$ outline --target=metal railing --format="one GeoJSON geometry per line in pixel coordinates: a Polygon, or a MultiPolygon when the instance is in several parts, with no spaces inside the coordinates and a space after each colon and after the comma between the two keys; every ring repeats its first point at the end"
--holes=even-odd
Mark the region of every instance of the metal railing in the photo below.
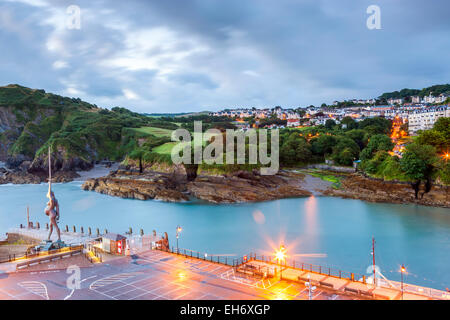
{"type": "Polygon", "coordinates": [[[63,258],[71,257],[77,255],[82,254],[83,250],[83,249],[82,245],[79,249],[67,251],[64,251],[60,253],[49,255],[43,255],[36,259],[28,260],[24,260],[23,262],[19,262],[16,266],[17,270],[36,265],[43,263],[46,263],[60,259],[65,259],[63,258]]]}
{"type": "Polygon", "coordinates": [[[176,248],[172,247],[167,250],[164,249],[159,246],[154,247],[154,249],[157,250],[170,253],[180,255],[189,258],[193,258],[214,263],[222,264],[228,266],[234,267],[238,267],[242,265],[246,262],[243,257],[239,258],[233,258],[226,256],[218,255],[203,253],[197,251],[181,248],[176,248]]]}
{"type": "MultiPolygon", "coordinates": [[[[450,300],[450,292],[448,292],[436,289],[405,283],[403,283],[403,293],[411,293],[425,296],[437,299],[443,299],[450,300]]],[[[402,286],[401,282],[393,281],[387,281],[383,279],[378,279],[377,282],[378,286],[386,288],[392,288],[400,291],[402,290],[402,286]]]]}
{"type": "Polygon", "coordinates": [[[70,245],[68,246],[63,248],[57,249],[41,252],[30,254],[27,253],[19,255],[17,254],[11,254],[6,256],[0,257],[0,263],[4,263],[17,261],[19,260],[35,258],[65,252],[74,251],[79,250],[84,248],[84,246],[82,245],[70,245]]]}
{"type": "Polygon", "coordinates": [[[311,264],[293,260],[285,259],[283,263],[278,263],[275,256],[267,256],[263,255],[259,256],[253,253],[247,261],[260,261],[272,265],[283,268],[289,268],[301,271],[305,271],[333,277],[343,279],[347,279],[356,282],[366,283],[366,276],[361,274],[353,273],[330,267],[311,264]]]}

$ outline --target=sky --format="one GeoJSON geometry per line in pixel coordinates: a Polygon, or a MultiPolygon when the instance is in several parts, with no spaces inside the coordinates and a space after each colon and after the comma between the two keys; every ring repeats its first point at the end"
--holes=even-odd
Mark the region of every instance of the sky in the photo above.
{"type": "Polygon", "coordinates": [[[76,0],[0,0],[0,86],[14,83],[70,97],[77,97],[101,107],[122,106],[138,112],[157,113],[172,113],[223,109],[231,107],[297,107],[330,103],[335,100],[378,97],[381,93],[408,88],[420,88],[450,82],[450,18],[450,1],[444,0],[177,0],[80,1],[76,0]],[[366,13],[371,4],[380,7],[380,29],[368,29],[367,21],[373,13],[366,13]]]}

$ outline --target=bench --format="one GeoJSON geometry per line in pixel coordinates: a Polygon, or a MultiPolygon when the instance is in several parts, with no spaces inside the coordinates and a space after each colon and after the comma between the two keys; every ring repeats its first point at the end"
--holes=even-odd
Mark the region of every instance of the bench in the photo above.
{"type": "Polygon", "coordinates": [[[373,298],[373,296],[374,296],[372,292],[359,290],[360,295],[363,296],[364,296],[368,297],[373,298]]]}
{"type": "Polygon", "coordinates": [[[303,283],[309,282],[310,280],[310,279],[299,276],[298,277],[298,281],[302,282],[303,283]]]}
{"type": "Polygon", "coordinates": [[[321,281],[319,281],[319,285],[323,287],[326,287],[330,289],[334,289],[334,285],[333,284],[321,281]]]}
{"type": "Polygon", "coordinates": [[[359,290],[345,287],[344,290],[344,292],[346,292],[358,295],[359,294],[359,290]]]}
{"type": "Polygon", "coordinates": [[[25,262],[19,263],[16,266],[16,270],[22,269],[31,266],[39,264],[66,258],[81,254],[83,250],[82,249],[78,249],[73,251],[61,253],[53,255],[45,256],[44,257],[35,259],[29,260],[25,262]]]}

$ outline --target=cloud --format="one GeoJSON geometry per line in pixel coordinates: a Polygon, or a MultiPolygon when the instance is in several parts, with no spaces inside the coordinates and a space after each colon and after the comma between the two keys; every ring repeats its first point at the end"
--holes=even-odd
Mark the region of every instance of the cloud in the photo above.
{"type": "Polygon", "coordinates": [[[129,89],[123,89],[122,91],[125,97],[130,100],[134,100],[139,99],[139,97],[136,93],[129,89]]]}
{"type": "Polygon", "coordinates": [[[64,61],[60,60],[56,61],[52,65],[54,69],[63,69],[68,67],[68,63],[64,61]]]}
{"type": "Polygon", "coordinates": [[[364,98],[375,97],[382,93],[407,87],[418,88],[439,83],[447,83],[450,75],[450,66],[447,62],[445,53],[450,49],[450,20],[445,18],[450,8],[448,1],[437,0],[432,3],[413,0],[377,0],[381,10],[382,30],[368,30],[366,26],[366,9],[374,1],[326,0],[279,1],[259,0],[238,1],[204,0],[140,1],[114,2],[81,0],[76,3],[81,9],[81,29],[68,29],[66,8],[73,3],[57,0],[0,1],[0,40],[2,44],[0,74],[1,84],[18,83],[80,98],[103,107],[124,106],[140,112],[181,112],[239,106],[303,106],[347,98],[364,98]]]}

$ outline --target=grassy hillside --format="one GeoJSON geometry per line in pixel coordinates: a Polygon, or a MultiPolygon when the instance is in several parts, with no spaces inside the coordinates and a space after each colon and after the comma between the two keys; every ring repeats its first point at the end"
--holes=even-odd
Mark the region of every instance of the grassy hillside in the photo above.
{"type": "Polygon", "coordinates": [[[84,162],[89,163],[100,159],[120,160],[139,146],[138,139],[149,140],[152,148],[170,141],[170,134],[172,130],[178,128],[176,124],[158,119],[149,117],[118,107],[109,110],[100,108],[76,98],[69,98],[47,93],[43,90],[31,89],[17,85],[0,86],[0,142],[2,148],[7,150],[8,157],[33,160],[34,170],[43,165],[49,146],[56,153],[57,169],[62,168],[70,169],[74,158],[76,163],[84,162]]]}

